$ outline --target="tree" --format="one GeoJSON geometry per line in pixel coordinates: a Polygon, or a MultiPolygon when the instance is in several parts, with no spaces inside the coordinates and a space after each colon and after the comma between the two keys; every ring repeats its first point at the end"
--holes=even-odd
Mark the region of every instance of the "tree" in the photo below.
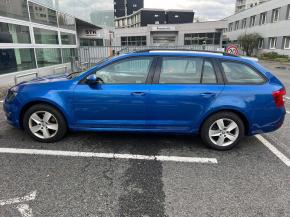
{"type": "Polygon", "coordinates": [[[245,52],[247,56],[252,56],[254,50],[258,48],[259,39],[262,38],[258,33],[251,33],[253,34],[248,34],[242,35],[238,37],[238,41],[240,45],[242,50],[245,52]]]}

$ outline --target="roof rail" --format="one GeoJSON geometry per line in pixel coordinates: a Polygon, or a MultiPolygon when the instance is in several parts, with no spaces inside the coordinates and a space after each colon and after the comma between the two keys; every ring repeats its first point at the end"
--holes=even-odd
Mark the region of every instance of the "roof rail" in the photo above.
{"type": "Polygon", "coordinates": [[[183,51],[188,52],[205,53],[219,54],[220,55],[226,56],[239,57],[239,56],[225,52],[213,51],[202,50],[186,49],[178,49],[170,48],[166,48],[164,49],[146,49],[135,51],[132,53],[137,53],[154,52],[159,52],[174,51],[181,52],[183,51]]]}

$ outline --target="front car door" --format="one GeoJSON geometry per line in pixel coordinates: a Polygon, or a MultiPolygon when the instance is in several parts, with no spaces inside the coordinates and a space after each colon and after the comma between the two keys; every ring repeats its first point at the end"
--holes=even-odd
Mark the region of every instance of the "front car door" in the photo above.
{"type": "Polygon", "coordinates": [[[190,132],[198,131],[197,125],[205,113],[224,88],[222,81],[212,60],[198,57],[175,57],[170,56],[166,57],[160,57],[154,80],[154,84],[151,86],[149,98],[149,112],[148,124],[157,131],[190,132]]]}
{"type": "Polygon", "coordinates": [[[147,112],[147,108],[146,106],[149,89],[147,82],[150,73],[152,73],[154,69],[154,57],[130,57],[110,64],[100,69],[95,72],[96,76],[101,79],[105,83],[94,85],[89,85],[84,82],[79,84],[75,89],[73,104],[74,112],[75,126],[78,127],[110,129],[142,129],[146,126],[147,112]]]}

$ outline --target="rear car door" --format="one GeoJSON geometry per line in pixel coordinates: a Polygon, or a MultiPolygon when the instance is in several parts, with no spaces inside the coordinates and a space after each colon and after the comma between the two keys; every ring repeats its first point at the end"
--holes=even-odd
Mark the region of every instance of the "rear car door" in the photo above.
{"type": "Polygon", "coordinates": [[[169,56],[167,57],[160,57],[158,63],[153,83],[151,86],[149,98],[149,110],[148,125],[157,131],[190,132],[196,131],[199,123],[205,113],[224,88],[221,77],[213,60],[208,58],[194,57],[175,57],[169,56]]]}
{"type": "Polygon", "coordinates": [[[104,81],[104,84],[90,85],[84,82],[79,84],[75,89],[73,104],[75,123],[76,127],[98,128],[131,129],[141,129],[146,126],[147,112],[147,104],[149,88],[147,80],[151,71],[154,70],[154,57],[133,57],[124,59],[111,64],[95,72],[96,76],[104,81]]]}

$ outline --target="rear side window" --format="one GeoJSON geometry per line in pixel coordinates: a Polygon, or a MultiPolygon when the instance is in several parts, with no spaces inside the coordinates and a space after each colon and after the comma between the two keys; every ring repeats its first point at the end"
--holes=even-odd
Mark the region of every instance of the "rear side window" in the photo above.
{"type": "Polygon", "coordinates": [[[159,83],[162,84],[201,84],[199,83],[208,84],[212,84],[217,83],[217,80],[213,65],[210,61],[206,60],[205,61],[201,58],[185,58],[165,57],[162,62],[160,78],[159,83]]]}
{"type": "Polygon", "coordinates": [[[252,84],[259,84],[264,82],[265,81],[263,77],[260,74],[250,67],[242,63],[232,62],[222,62],[223,71],[224,71],[226,78],[229,83],[252,84]]]}

